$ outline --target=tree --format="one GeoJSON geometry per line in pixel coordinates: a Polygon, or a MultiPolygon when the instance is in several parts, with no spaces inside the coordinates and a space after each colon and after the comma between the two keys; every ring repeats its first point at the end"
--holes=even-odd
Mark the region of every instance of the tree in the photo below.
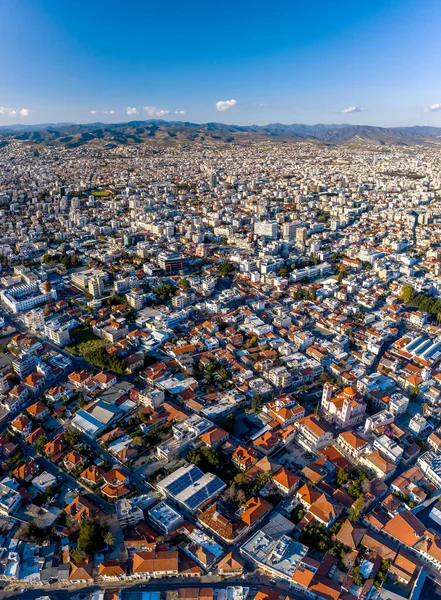
{"type": "Polygon", "coordinates": [[[338,277],[337,278],[340,283],[344,280],[343,279],[347,276],[347,270],[346,268],[342,263],[339,267],[338,277]]]}
{"type": "Polygon", "coordinates": [[[420,392],[419,389],[418,385],[414,385],[411,390],[410,393],[410,395],[413,400],[417,398],[418,397],[420,392]]]}
{"type": "Polygon", "coordinates": [[[72,446],[78,443],[81,439],[81,435],[79,432],[72,429],[69,429],[65,431],[64,435],[64,439],[67,444],[72,446]]]}
{"type": "Polygon", "coordinates": [[[225,277],[231,274],[235,271],[235,267],[234,266],[231,262],[225,261],[219,265],[218,270],[221,277],[225,277]]]}
{"type": "Polygon", "coordinates": [[[375,578],[374,583],[377,587],[381,587],[386,579],[387,573],[390,567],[390,560],[386,559],[382,559],[382,562],[379,570],[375,578]]]}
{"type": "Polygon", "coordinates": [[[210,466],[215,468],[216,470],[219,466],[220,462],[220,457],[218,451],[214,448],[208,447],[208,446],[202,449],[202,454],[203,458],[210,466]]]}
{"type": "Polygon", "coordinates": [[[356,522],[359,518],[364,505],[364,501],[362,497],[359,497],[356,501],[352,506],[349,512],[349,517],[348,517],[351,522],[356,522]]]}
{"type": "Polygon", "coordinates": [[[253,486],[253,492],[257,493],[259,491],[268,483],[272,480],[272,475],[270,471],[265,471],[258,473],[253,486]]]}
{"type": "Polygon", "coordinates": [[[122,359],[115,355],[110,355],[104,347],[100,347],[93,350],[84,353],[84,357],[87,361],[96,366],[104,370],[110,371],[116,374],[123,374],[126,369],[126,363],[122,359]]]}
{"type": "Polygon", "coordinates": [[[86,554],[86,553],[82,551],[77,547],[74,547],[70,552],[70,556],[73,562],[77,564],[81,563],[85,560],[86,554]]]}
{"type": "Polygon", "coordinates": [[[101,527],[97,524],[89,520],[85,520],[80,523],[80,531],[77,544],[79,549],[80,550],[87,554],[91,554],[97,551],[103,544],[103,533],[101,527]]]}
{"type": "Polygon", "coordinates": [[[135,447],[142,447],[144,444],[143,438],[141,436],[137,435],[138,436],[133,437],[132,442],[135,447]]]}
{"type": "Polygon", "coordinates": [[[348,482],[349,478],[349,474],[345,468],[344,467],[340,467],[337,472],[336,478],[338,486],[342,486],[344,485],[348,482]]]}
{"type": "Polygon", "coordinates": [[[407,285],[404,285],[401,290],[400,295],[401,298],[406,304],[411,303],[414,297],[414,290],[411,286],[407,285]]]}
{"type": "Polygon", "coordinates": [[[304,517],[305,515],[305,511],[302,506],[299,503],[292,511],[290,516],[292,521],[296,524],[300,522],[304,517]]]}
{"type": "Polygon", "coordinates": [[[358,565],[354,567],[353,571],[354,583],[359,586],[362,587],[366,581],[361,573],[360,566],[358,565]]]}
{"type": "Polygon", "coordinates": [[[343,545],[340,543],[336,543],[329,551],[329,553],[334,557],[342,559],[345,555],[346,554],[343,545]]]}
{"type": "Polygon", "coordinates": [[[222,420],[220,424],[223,429],[230,433],[233,431],[235,423],[235,417],[233,414],[229,414],[222,420]]]}
{"type": "Polygon", "coordinates": [[[36,447],[38,454],[42,455],[44,451],[43,449],[46,444],[47,444],[48,440],[47,436],[43,435],[44,436],[39,437],[36,447]]]}
{"type": "Polygon", "coordinates": [[[218,373],[221,380],[224,381],[228,379],[229,377],[229,373],[225,367],[221,367],[218,373]]]}
{"type": "Polygon", "coordinates": [[[358,499],[361,495],[362,494],[361,483],[360,481],[353,481],[349,486],[347,489],[348,493],[355,499],[358,499]]]}
{"type": "Polygon", "coordinates": [[[175,293],[175,289],[173,286],[166,284],[162,284],[152,289],[154,290],[155,295],[159,298],[164,302],[168,301],[175,293]]]}
{"type": "Polygon", "coordinates": [[[252,348],[257,346],[258,344],[258,337],[256,336],[254,336],[250,339],[249,343],[249,347],[252,348]]]}
{"type": "Polygon", "coordinates": [[[242,473],[238,473],[234,478],[234,483],[236,486],[243,487],[247,487],[248,485],[248,478],[242,473]]]}
{"type": "Polygon", "coordinates": [[[263,401],[262,400],[262,396],[260,393],[256,393],[252,398],[251,407],[255,413],[260,413],[262,408],[263,401]]]}
{"type": "Polygon", "coordinates": [[[197,465],[199,465],[202,461],[202,457],[200,451],[196,449],[191,449],[187,456],[187,460],[191,463],[197,465]]]}
{"type": "Polygon", "coordinates": [[[24,533],[27,539],[40,545],[42,545],[46,540],[50,538],[51,534],[51,528],[46,528],[40,527],[33,522],[30,522],[25,528],[24,533]]]}
{"type": "Polygon", "coordinates": [[[103,540],[106,545],[106,546],[111,547],[113,546],[115,541],[114,538],[113,534],[109,531],[104,535],[103,540]]]}

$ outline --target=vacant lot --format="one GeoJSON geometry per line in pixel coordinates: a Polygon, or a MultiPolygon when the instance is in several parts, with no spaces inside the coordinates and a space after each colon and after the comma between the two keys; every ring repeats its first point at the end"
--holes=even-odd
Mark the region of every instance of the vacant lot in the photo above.
{"type": "Polygon", "coordinates": [[[79,327],[71,331],[72,342],[66,347],[67,351],[76,356],[84,356],[86,353],[106,345],[106,341],[98,337],[87,327],[79,327]]]}
{"type": "Polygon", "coordinates": [[[109,196],[111,192],[108,190],[96,190],[92,192],[92,195],[98,197],[102,197],[109,196]]]}

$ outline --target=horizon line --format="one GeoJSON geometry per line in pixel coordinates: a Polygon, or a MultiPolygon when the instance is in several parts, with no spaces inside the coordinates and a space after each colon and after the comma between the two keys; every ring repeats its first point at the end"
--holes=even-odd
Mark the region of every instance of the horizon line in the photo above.
{"type": "Polygon", "coordinates": [[[38,126],[42,127],[82,125],[127,125],[131,123],[138,122],[142,123],[187,124],[198,126],[214,124],[235,127],[258,127],[262,128],[277,125],[291,127],[296,125],[300,126],[313,127],[322,125],[327,126],[350,127],[373,127],[381,129],[422,128],[430,128],[441,129],[441,125],[420,125],[416,124],[410,125],[393,125],[395,126],[376,125],[363,123],[359,124],[344,122],[345,123],[327,122],[301,123],[303,122],[284,123],[279,121],[272,122],[261,125],[255,123],[247,125],[241,125],[237,123],[228,123],[220,121],[208,121],[201,123],[187,120],[145,119],[134,119],[126,121],[120,121],[110,122],[100,121],[80,122],[74,121],[27,123],[0,124],[0,129],[4,129],[18,127],[34,127],[38,126]]]}

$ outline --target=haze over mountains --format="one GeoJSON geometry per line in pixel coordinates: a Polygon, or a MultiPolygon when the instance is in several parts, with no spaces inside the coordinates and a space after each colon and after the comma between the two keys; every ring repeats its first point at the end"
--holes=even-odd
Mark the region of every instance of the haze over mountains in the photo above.
{"type": "Polygon", "coordinates": [[[276,123],[263,126],[254,125],[248,126],[229,125],[218,123],[197,124],[189,122],[150,120],[111,124],[100,123],[80,124],[68,123],[0,126],[0,143],[4,144],[13,139],[53,146],[60,145],[69,148],[73,148],[88,144],[98,144],[110,148],[120,145],[138,144],[154,140],[163,143],[219,142],[232,143],[243,143],[260,139],[288,141],[312,140],[318,142],[334,144],[356,141],[369,141],[384,144],[410,145],[415,144],[441,144],[441,127],[423,126],[385,128],[376,126],[341,124],[319,124],[311,125],[295,124],[287,125],[276,123]]]}

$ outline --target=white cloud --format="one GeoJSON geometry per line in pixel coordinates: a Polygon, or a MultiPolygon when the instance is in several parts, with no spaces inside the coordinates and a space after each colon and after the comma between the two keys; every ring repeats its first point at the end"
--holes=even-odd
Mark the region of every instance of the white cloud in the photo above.
{"type": "Polygon", "coordinates": [[[186,111],[182,110],[176,110],[178,111],[174,111],[176,115],[182,115],[186,114],[186,111]]]}
{"type": "Polygon", "coordinates": [[[434,103],[436,104],[427,105],[424,107],[423,108],[423,112],[427,112],[426,113],[430,112],[434,112],[441,111],[441,103],[434,103]]]}
{"type": "Polygon", "coordinates": [[[363,111],[363,109],[359,107],[355,106],[351,106],[347,108],[346,108],[341,111],[343,114],[358,113],[363,111]]]}
{"type": "Polygon", "coordinates": [[[116,112],[116,111],[112,109],[110,110],[104,110],[103,113],[106,114],[110,115],[114,115],[116,112]]]}
{"type": "Polygon", "coordinates": [[[5,115],[11,117],[13,117],[17,115],[17,111],[15,109],[6,107],[0,106],[0,114],[5,115]]]}
{"type": "Polygon", "coordinates": [[[136,108],[132,107],[127,107],[126,110],[127,115],[136,115],[138,114],[138,110],[136,108]]]}
{"type": "Polygon", "coordinates": [[[150,106],[144,106],[143,109],[149,116],[154,117],[162,117],[168,114],[169,114],[170,111],[162,109],[157,109],[156,107],[150,106]]]}
{"type": "Polygon", "coordinates": [[[97,110],[92,110],[89,112],[93,115],[96,115],[97,114],[97,110]]]}
{"type": "Polygon", "coordinates": [[[23,118],[28,117],[30,114],[30,110],[26,108],[22,108],[21,110],[20,108],[20,116],[23,118]]]}
{"type": "Polygon", "coordinates": [[[229,109],[237,105],[237,100],[233,99],[225,101],[218,101],[216,104],[216,109],[219,111],[224,111],[229,109]]]}

